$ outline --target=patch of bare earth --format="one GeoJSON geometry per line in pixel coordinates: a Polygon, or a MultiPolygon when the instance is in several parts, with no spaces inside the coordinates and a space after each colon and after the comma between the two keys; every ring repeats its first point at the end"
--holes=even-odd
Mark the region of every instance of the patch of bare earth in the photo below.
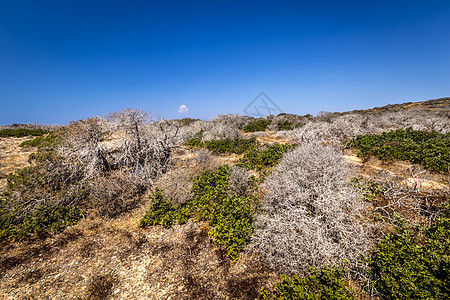
{"type": "Polygon", "coordinates": [[[34,148],[24,148],[18,147],[22,142],[28,140],[35,138],[33,137],[24,137],[20,138],[12,137],[0,137],[0,191],[5,187],[6,183],[6,179],[8,174],[13,172],[28,165],[28,158],[30,154],[37,150],[34,148]]]}
{"type": "Polygon", "coordinates": [[[236,263],[231,262],[225,252],[214,245],[209,240],[207,223],[192,223],[167,229],[158,226],[145,229],[138,228],[140,218],[145,214],[145,206],[131,213],[118,219],[87,218],[60,234],[41,242],[26,242],[2,245],[0,252],[0,299],[9,299],[50,298],[55,299],[248,299],[257,299],[262,286],[273,283],[277,279],[276,274],[269,271],[249,254],[244,254],[240,261],[236,263]]]}
{"type": "Polygon", "coordinates": [[[449,188],[449,175],[435,172],[428,170],[421,166],[404,161],[399,161],[385,162],[373,157],[361,159],[355,153],[350,150],[346,150],[344,156],[346,160],[356,166],[358,175],[368,178],[372,178],[380,176],[381,173],[386,173],[394,177],[403,178],[404,184],[411,185],[420,185],[421,188],[436,190],[449,188]]]}

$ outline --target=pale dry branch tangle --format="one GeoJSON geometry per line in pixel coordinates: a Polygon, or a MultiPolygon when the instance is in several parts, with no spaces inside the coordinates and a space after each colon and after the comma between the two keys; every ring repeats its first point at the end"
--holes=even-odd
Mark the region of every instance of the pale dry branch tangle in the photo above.
{"type": "Polygon", "coordinates": [[[262,186],[266,193],[262,201],[264,213],[259,216],[255,224],[255,233],[253,237],[253,247],[271,266],[283,273],[306,274],[312,266],[337,266],[347,261],[349,267],[354,269],[359,266],[359,257],[369,249],[370,241],[367,228],[360,222],[361,216],[367,207],[355,190],[350,186],[348,181],[352,170],[343,158],[342,154],[328,147],[313,144],[300,147],[285,156],[273,173],[262,186]]]}

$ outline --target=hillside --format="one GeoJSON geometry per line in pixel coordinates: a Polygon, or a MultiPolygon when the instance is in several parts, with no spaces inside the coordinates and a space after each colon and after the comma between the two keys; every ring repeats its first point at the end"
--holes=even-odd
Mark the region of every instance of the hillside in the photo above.
{"type": "Polygon", "coordinates": [[[282,114],[261,119],[231,115],[219,116],[210,121],[192,120],[163,120],[150,122],[150,115],[138,110],[128,110],[72,123],[37,137],[0,137],[0,299],[261,299],[278,299],[312,297],[323,299],[443,299],[449,295],[448,284],[449,227],[448,202],[450,191],[450,97],[428,101],[392,105],[361,111],[325,114],[317,117],[282,114]],[[418,267],[407,268],[394,265],[401,260],[418,267]],[[382,259],[393,256],[392,262],[382,259]]]}

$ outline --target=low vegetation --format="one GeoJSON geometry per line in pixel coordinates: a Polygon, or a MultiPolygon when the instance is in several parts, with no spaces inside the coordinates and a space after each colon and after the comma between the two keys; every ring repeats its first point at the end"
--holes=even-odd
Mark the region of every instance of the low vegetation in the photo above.
{"type": "Polygon", "coordinates": [[[296,148],[296,145],[280,144],[274,144],[269,146],[256,148],[249,150],[244,153],[244,156],[237,165],[243,167],[256,170],[264,173],[269,169],[277,165],[282,158],[284,154],[296,148]]]}
{"type": "Polygon", "coordinates": [[[22,142],[19,146],[20,147],[38,147],[36,148],[51,147],[56,146],[57,144],[61,142],[61,138],[56,134],[52,132],[50,133],[36,137],[36,138],[22,142]]]}
{"type": "Polygon", "coordinates": [[[404,130],[401,129],[389,132],[385,132],[380,135],[361,135],[356,137],[349,142],[349,146],[358,149],[358,156],[362,157],[373,156],[385,161],[398,160],[405,160],[414,163],[420,163],[424,164],[426,168],[430,168],[434,170],[448,172],[450,169],[450,133],[445,134],[441,134],[437,132],[427,132],[408,128],[404,130]]]}
{"type": "Polygon", "coordinates": [[[271,120],[264,118],[260,118],[249,122],[244,128],[244,132],[252,132],[265,131],[270,124],[271,124],[271,120]]]}
{"type": "Polygon", "coordinates": [[[296,299],[309,299],[313,300],[330,299],[335,299],[356,300],[356,293],[347,285],[346,278],[347,270],[341,267],[337,268],[323,268],[319,270],[316,268],[312,268],[309,275],[305,277],[294,276],[290,277],[286,275],[282,276],[281,281],[276,283],[273,292],[263,288],[261,292],[261,299],[277,299],[281,300],[296,299]]]}
{"type": "MultiPolygon", "coordinates": [[[[209,121],[189,119],[157,121],[143,111],[134,109],[74,122],[62,127],[19,124],[8,126],[10,130],[43,128],[49,130],[19,144],[24,148],[19,154],[30,152],[29,165],[1,178],[0,210],[0,274],[2,289],[0,297],[26,298],[26,283],[38,297],[57,291],[57,297],[70,298],[72,290],[93,299],[106,299],[110,297],[137,298],[143,295],[161,298],[186,299],[408,299],[449,299],[450,216],[448,179],[449,163],[448,100],[429,110],[416,106],[412,110],[401,108],[345,113],[320,113],[317,117],[286,114],[257,119],[238,115],[220,115],[209,121]],[[374,156],[385,161],[404,160],[415,164],[371,164],[372,160],[362,160],[363,168],[357,169],[342,155],[344,146],[351,146],[362,157],[374,156]],[[138,207],[144,204],[145,195],[149,195],[150,205],[144,215],[138,207]],[[284,140],[287,144],[262,144],[271,138],[284,140]],[[57,278],[64,286],[51,287],[57,278]],[[248,135],[258,137],[247,138],[242,131],[258,133],[248,135]],[[236,165],[229,165],[237,156],[241,159],[236,165]],[[233,154],[233,160],[221,153],[233,154]]],[[[0,146],[1,154],[6,153],[1,169],[12,160],[8,150],[20,142],[12,137],[0,146]]]]}
{"type": "Polygon", "coordinates": [[[378,244],[371,255],[369,261],[371,274],[374,279],[376,289],[384,299],[450,299],[450,287],[448,281],[450,277],[450,207],[448,203],[442,214],[430,227],[414,226],[407,226],[404,221],[398,221],[394,232],[387,235],[378,244]]]}
{"type": "Polygon", "coordinates": [[[26,215],[21,218],[19,212],[15,211],[0,210],[0,238],[6,238],[12,241],[24,239],[29,236],[40,238],[46,235],[49,229],[50,231],[57,232],[66,227],[75,224],[86,213],[77,207],[60,206],[56,208],[42,206],[38,206],[30,215],[26,215]]]}
{"type": "Polygon", "coordinates": [[[9,128],[4,129],[0,130],[0,137],[16,137],[37,136],[41,136],[47,133],[48,133],[48,131],[38,128],[38,129],[18,128],[13,128],[15,129],[9,128]]]}
{"type": "Polygon", "coordinates": [[[193,180],[193,188],[194,198],[186,203],[175,206],[169,201],[164,199],[160,190],[158,189],[151,195],[152,205],[140,223],[141,227],[160,225],[169,228],[176,222],[179,224],[185,224],[189,219],[203,221],[207,221],[212,228],[209,232],[210,237],[215,244],[224,248],[232,260],[237,260],[241,251],[245,248],[248,243],[253,230],[253,223],[256,212],[258,208],[258,202],[256,198],[252,196],[238,195],[229,193],[229,183],[232,172],[232,168],[228,166],[221,166],[217,172],[206,171],[193,180]]]}
{"type": "Polygon", "coordinates": [[[240,154],[252,149],[256,148],[259,144],[256,140],[256,138],[251,138],[247,139],[238,137],[233,139],[228,138],[216,140],[209,140],[203,141],[202,134],[204,133],[198,132],[195,137],[187,141],[185,145],[193,147],[204,147],[211,151],[219,153],[235,153],[240,154]]]}

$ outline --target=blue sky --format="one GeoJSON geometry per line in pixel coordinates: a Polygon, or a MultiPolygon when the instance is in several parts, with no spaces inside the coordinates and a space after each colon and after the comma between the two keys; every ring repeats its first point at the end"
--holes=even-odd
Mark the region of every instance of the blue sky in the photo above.
{"type": "Polygon", "coordinates": [[[0,124],[23,123],[63,123],[130,107],[137,107],[166,118],[188,117],[208,119],[220,113],[243,113],[244,108],[263,90],[284,112],[300,114],[315,114],[320,111],[342,111],[450,96],[450,1],[282,1],[247,1],[219,0],[211,1],[19,0],[0,0],[0,124]],[[190,112],[183,114],[177,113],[179,105],[186,105],[190,112]]]}

